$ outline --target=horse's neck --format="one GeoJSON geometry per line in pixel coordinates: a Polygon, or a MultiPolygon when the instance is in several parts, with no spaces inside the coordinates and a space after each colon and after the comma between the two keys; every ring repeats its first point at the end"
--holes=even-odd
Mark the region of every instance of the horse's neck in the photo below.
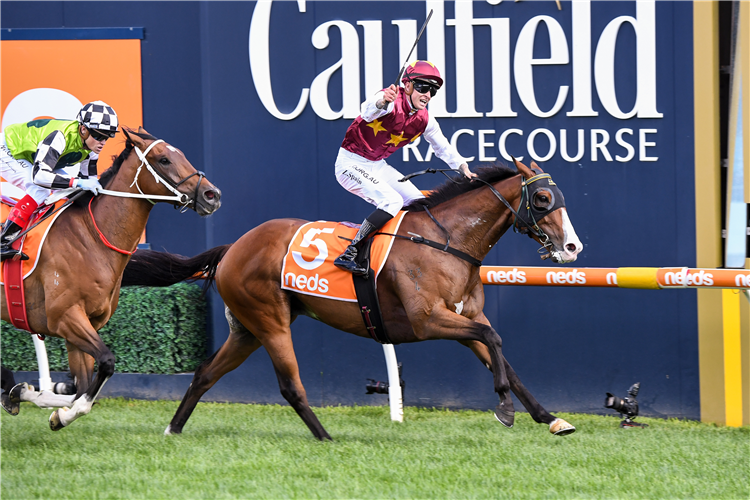
{"type": "MultiPolygon", "coordinates": [[[[482,187],[464,194],[436,208],[433,212],[437,218],[451,234],[451,246],[458,248],[481,260],[488,254],[491,248],[510,227],[513,221],[513,215],[488,187],[482,187]]],[[[518,204],[520,194],[521,176],[519,175],[493,184],[494,188],[515,208],[518,204]]]]}
{"type": "MultiPolygon", "coordinates": [[[[122,250],[131,251],[135,248],[144,230],[151,209],[153,205],[145,199],[129,198],[102,194],[97,196],[92,205],[92,211],[96,224],[101,232],[112,245],[122,250]]],[[[135,174],[135,169],[129,158],[121,167],[107,187],[107,190],[131,193],[138,193],[136,186],[132,185],[135,174]]]]}

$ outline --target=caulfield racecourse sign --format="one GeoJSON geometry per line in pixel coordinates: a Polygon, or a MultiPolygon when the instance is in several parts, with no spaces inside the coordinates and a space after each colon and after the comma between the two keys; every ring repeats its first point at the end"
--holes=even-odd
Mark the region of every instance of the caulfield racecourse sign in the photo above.
{"type": "MultiPolygon", "coordinates": [[[[435,11],[426,31],[427,58],[442,69],[446,67],[446,27],[453,27],[455,56],[455,77],[442,70],[449,81],[445,91],[455,93],[455,112],[447,111],[446,92],[438,93],[428,106],[432,115],[442,119],[479,118],[519,119],[519,127],[514,120],[504,120],[502,129],[460,128],[447,136],[469,160],[492,161],[500,156],[510,161],[508,143],[525,146],[531,159],[543,162],[555,158],[568,162],[656,162],[659,158],[655,150],[659,136],[658,120],[664,117],[657,107],[656,35],[657,31],[656,6],[654,1],[643,1],[633,4],[634,16],[621,15],[610,18],[595,40],[592,34],[592,6],[590,1],[574,1],[564,13],[569,16],[568,35],[559,20],[547,15],[536,15],[525,22],[511,44],[510,17],[490,18],[475,17],[473,2],[455,2],[453,19],[446,18],[444,1],[427,1],[424,12],[435,11]],[[491,62],[491,97],[489,109],[478,109],[475,93],[474,27],[490,28],[491,46],[487,48],[491,62]],[[616,86],[617,50],[635,52],[632,67],[634,89],[626,89],[636,96],[631,109],[622,110],[616,86]],[[540,83],[534,76],[534,67],[557,66],[567,67],[570,76],[555,84],[553,104],[545,109],[539,104],[536,90],[540,83]],[[620,126],[570,127],[565,117],[578,120],[607,118],[620,126]],[[636,39],[634,44],[618,44],[625,29],[636,39]],[[546,35],[543,47],[537,47],[542,29],[546,35]],[[512,92],[517,95],[519,105],[513,105],[512,92]],[[476,149],[466,147],[472,136],[476,149]],[[546,57],[534,57],[537,51],[545,52],[546,57]]],[[[341,55],[337,62],[311,78],[309,87],[295,89],[293,95],[300,95],[292,111],[284,112],[277,106],[270,71],[271,52],[270,39],[272,1],[260,1],[254,10],[249,33],[249,62],[255,89],[265,109],[278,120],[293,120],[304,111],[308,103],[318,117],[325,120],[352,119],[358,116],[362,98],[383,88],[383,22],[378,20],[331,20],[318,25],[311,33],[311,47],[300,46],[298,50],[309,50],[309,58],[315,57],[315,51],[328,48],[333,27],[341,37],[341,55]],[[334,110],[329,100],[331,79],[338,71],[341,78],[341,109],[334,110]],[[360,79],[361,66],[364,70],[364,83],[360,79]],[[357,27],[362,26],[362,38],[357,27]]],[[[405,58],[416,36],[418,19],[392,20],[398,28],[400,57],[405,58]]],[[[430,161],[433,151],[419,152],[419,140],[403,149],[403,160],[430,161]]],[[[295,3],[300,14],[307,13],[307,2],[301,0],[295,3]]],[[[627,83],[617,80],[620,92],[627,83]]]]}

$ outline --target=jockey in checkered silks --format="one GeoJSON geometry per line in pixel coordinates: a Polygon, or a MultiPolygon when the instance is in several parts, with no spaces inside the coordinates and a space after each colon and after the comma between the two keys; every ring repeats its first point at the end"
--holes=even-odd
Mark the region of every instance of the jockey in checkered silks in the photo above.
{"type": "Polygon", "coordinates": [[[432,147],[436,155],[453,169],[461,171],[468,178],[476,177],[454,146],[447,141],[434,117],[429,115],[426,106],[443,84],[439,71],[433,64],[427,61],[417,61],[407,67],[402,79],[403,87],[392,85],[369,98],[361,105],[361,113],[348,128],[335,164],[335,174],[338,181],[345,189],[377,207],[364,221],[355,237],[344,253],[333,262],[336,266],[353,274],[364,275],[367,271],[358,260],[358,253],[368,238],[395,216],[403,206],[414,200],[425,197],[411,181],[397,182],[404,176],[384,160],[393,153],[422,135],[432,147]]]}
{"type": "Polygon", "coordinates": [[[23,190],[26,194],[14,207],[2,228],[0,239],[0,261],[20,255],[20,260],[27,260],[28,256],[9,247],[14,238],[26,228],[35,209],[56,189],[77,188],[90,191],[97,195],[102,188],[97,178],[97,160],[107,140],[115,136],[118,129],[118,119],[114,110],[103,101],[95,101],[85,105],[79,112],[76,120],[41,119],[7,126],[0,136],[0,174],[6,181],[23,190]]]}

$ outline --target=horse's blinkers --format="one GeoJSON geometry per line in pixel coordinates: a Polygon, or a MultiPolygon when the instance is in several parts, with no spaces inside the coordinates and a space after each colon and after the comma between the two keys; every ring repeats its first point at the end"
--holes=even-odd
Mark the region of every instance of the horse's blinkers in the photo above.
{"type": "Polygon", "coordinates": [[[565,207],[564,196],[559,188],[547,173],[542,173],[524,181],[521,201],[518,212],[518,217],[524,225],[520,225],[517,220],[514,225],[520,232],[524,233],[528,232],[529,228],[533,228],[539,232],[545,234],[538,227],[538,222],[542,220],[545,216],[560,208],[565,207]],[[545,207],[540,207],[535,204],[535,200],[540,190],[545,190],[550,193],[551,199],[545,207]]]}

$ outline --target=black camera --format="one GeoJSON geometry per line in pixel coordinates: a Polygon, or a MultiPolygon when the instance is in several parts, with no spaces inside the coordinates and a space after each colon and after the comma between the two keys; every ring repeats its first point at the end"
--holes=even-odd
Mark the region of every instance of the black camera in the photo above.
{"type": "MultiPolygon", "coordinates": [[[[389,394],[389,382],[377,381],[373,379],[366,379],[369,381],[366,385],[366,394],[389,394]]],[[[402,372],[402,363],[397,363],[400,384],[402,391],[402,399],[404,394],[405,386],[405,381],[401,378],[402,372]]]]}
{"type": "Polygon", "coordinates": [[[622,427],[646,427],[648,424],[636,424],[633,420],[639,413],[638,403],[636,399],[640,388],[640,382],[634,384],[629,388],[628,393],[629,397],[620,398],[608,392],[606,396],[604,404],[605,408],[610,408],[626,416],[620,425],[622,427]]]}
{"type": "Polygon", "coordinates": [[[368,381],[366,388],[366,394],[371,394],[375,393],[380,394],[389,394],[389,385],[387,382],[377,381],[373,379],[367,379],[368,381]]]}

